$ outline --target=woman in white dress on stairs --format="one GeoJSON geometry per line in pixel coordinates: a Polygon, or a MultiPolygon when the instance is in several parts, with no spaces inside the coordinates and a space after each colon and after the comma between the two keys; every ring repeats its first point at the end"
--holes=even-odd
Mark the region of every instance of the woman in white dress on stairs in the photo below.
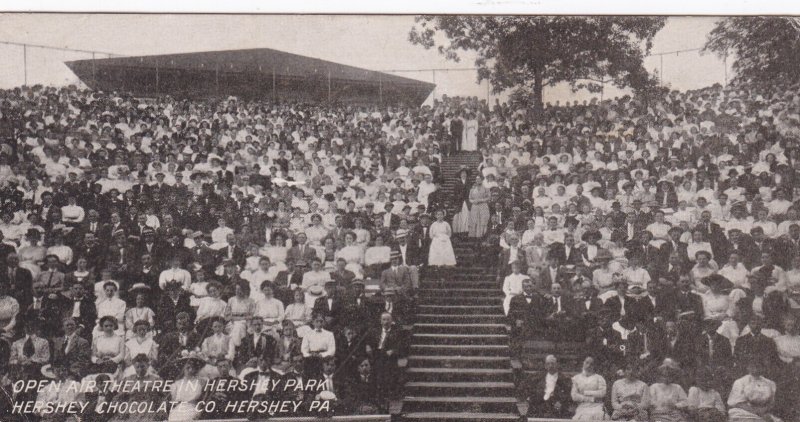
{"type": "Polygon", "coordinates": [[[478,151],[478,134],[479,124],[474,113],[469,113],[464,123],[464,129],[462,135],[462,151],[478,151]]]}
{"type": "Polygon", "coordinates": [[[451,226],[444,219],[444,211],[438,210],[435,215],[436,219],[430,226],[429,231],[429,236],[432,239],[429,252],[428,261],[429,266],[456,266],[456,259],[450,238],[452,234],[451,226]]]}

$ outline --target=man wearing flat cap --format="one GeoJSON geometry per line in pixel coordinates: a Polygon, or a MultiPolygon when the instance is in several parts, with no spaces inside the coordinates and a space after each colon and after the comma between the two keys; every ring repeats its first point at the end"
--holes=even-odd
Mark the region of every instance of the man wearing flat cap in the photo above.
{"type": "Polygon", "coordinates": [[[391,252],[390,256],[391,266],[381,273],[381,284],[383,289],[390,288],[394,288],[399,289],[402,294],[405,295],[411,294],[413,290],[411,271],[409,267],[401,264],[402,254],[396,250],[391,252]]]}

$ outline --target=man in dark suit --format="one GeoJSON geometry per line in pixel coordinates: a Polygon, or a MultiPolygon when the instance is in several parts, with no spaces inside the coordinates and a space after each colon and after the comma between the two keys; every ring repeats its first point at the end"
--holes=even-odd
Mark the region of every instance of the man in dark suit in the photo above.
{"type": "Polygon", "coordinates": [[[695,347],[694,343],[697,339],[697,335],[696,330],[692,329],[693,323],[686,318],[682,318],[679,322],[667,321],[665,325],[664,334],[658,347],[651,347],[658,355],[655,360],[660,360],[664,358],[671,358],[675,360],[680,364],[681,368],[689,369],[694,367],[696,360],[695,355],[695,347]]]}
{"type": "Polygon", "coordinates": [[[767,252],[771,253],[780,244],[779,239],[771,239],[765,236],[764,231],[762,227],[757,226],[750,229],[750,237],[752,241],[752,245],[756,250],[753,254],[757,253],[753,266],[757,265],[762,253],[767,252]]]}
{"type": "Polygon", "coordinates": [[[760,251],[750,235],[742,233],[740,229],[730,229],[729,234],[730,238],[729,245],[727,249],[727,256],[718,258],[719,262],[725,262],[731,254],[736,253],[740,257],[740,261],[744,264],[747,269],[752,269],[753,267],[758,265],[760,258],[760,251]]]}
{"type": "Polygon", "coordinates": [[[162,295],[156,311],[156,327],[163,332],[170,331],[175,329],[175,321],[172,317],[184,312],[190,318],[189,322],[193,321],[194,311],[190,303],[190,298],[188,293],[184,291],[179,282],[171,282],[166,285],[167,294],[162,295]]]}
{"type": "Polygon", "coordinates": [[[32,300],[32,288],[33,280],[30,271],[19,266],[19,259],[17,253],[13,252],[7,255],[4,261],[6,265],[3,270],[5,278],[9,286],[9,292],[13,292],[15,299],[17,299],[21,309],[23,309],[30,305],[32,300]]]}
{"type": "Polygon", "coordinates": [[[654,280],[647,283],[647,290],[646,295],[633,302],[630,312],[635,321],[647,322],[647,324],[652,324],[658,321],[664,321],[676,318],[677,304],[677,300],[675,296],[675,292],[671,290],[654,280]]]}
{"type": "Polygon", "coordinates": [[[572,403],[571,394],[571,379],[567,376],[562,375],[559,370],[559,366],[557,358],[552,355],[548,355],[545,359],[545,373],[537,376],[528,381],[524,391],[529,405],[527,416],[532,417],[567,419],[570,415],[570,407],[572,403]]]}
{"type": "Polygon", "coordinates": [[[372,357],[375,363],[376,382],[379,389],[379,397],[383,399],[393,398],[399,392],[400,382],[398,363],[398,359],[405,355],[404,343],[406,340],[400,329],[394,326],[394,319],[390,313],[385,312],[380,315],[380,327],[374,329],[368,334],[367,343],[365,347],[366,353],[372,357]]]}
{"type": "MultiPolygon", "coordinates": [[[[418,249],[416,253],[419,258],[420,264],[417,265],[427,265],[427,260],[432,240],[429,233],[431,222],[432,224],[431,216],[427,214],[424,214],[419,217],[419,223],[417,227],[414,231],[414,236],[418,242],[418,249]]],[[[410,237],[409,239],[414,239],[410,237]]]]}
{"type": "Polygon", "coordinates": [[[615,316],[615,319],[630,312],[631,308],[635,307],[634,303],[635,303],[634,299],[628,297],[628,282],[624,279],[618,279],[614,285],[617,295],[609,298],[605,301],[604,306],[607,309],[615,316]]]}
{"type": "Polygon", "coordinates": [[[240,246],[236,245],[236,240],[235,235],[231,233],[226,236],[227,246],[224,247],[217,251],[216,261],[217,265],[221,264],[226,261],[232,261],[240,268],[244,268],[247,254],[240,246]]]}
{"type": "Polygon", "coordinates": [[[69,317],[75,320],[79,329],[78,334],[88,340],[92,338],[92,332],[95,326],[97,318],[97,311],[94,301],[86,294],[86,287],[81,283],[75,283],[70,286],[69,291],[59,295],[58,301],[59,315],[65,317],[69,317]]]}
{"type": "Polygon", "coordinates": [[[597,289],[587,280],[579,284],[576,284],[572,302],[574,307],[572,313],[579,321],[586,321],[586,316],[597,314],[603,309],[603,301],[597,297],[598,293],[597,289]]]}
{"type": "Polygon", "coordinates": [[[174,379],[180,372],[181,368],[175,361],[180,355],[183,350],[192,351],[199,347],[203,339],[199,334],[192,329],[190,315],[185,312],[179,312],[175,318],[174,323],[170,324],[174,329],[162,331],[157,338],[156,342],[159,346],[159,353],[160,357],[159,362],[164,362],[156,368],[162,376],[164,378],[174,379]]]}
{"type": "Polygon", "coordinates": [[[53,360],[56,361],[62,360],[69,363],[69,369],[71,373],[79,379],[88,374],[88,368],[91,363],[91,345],[89,341],[79,335],[79,330],[76,320],[70,317],[64,319],[62,324],[64,335],[53,339],[53,360]]]}
{"type": "Polygon", "coordinates": [[[331,280],[326,282],[324,287],[326,295],[317,298],[314,304],[313,309],[314,314],[323,316],[325,319],[325,328],[331,331],[335,331],[343,322],[343,317],[346,315],[347,305],[344,298],[338,292],[336,282],[331,280]]]}
{"type": "Polygon", "coordinates": [[[336,262],[336,269],[330,273],[331,277],[338,287],[346,289],[355,278],[357,276],[353,272],[346,269],[347,261],[343,258],[339,258],[336,262]]]}
{"type": "Polygon", "coordinates": [[[289,249],[287,253],[287,261],[292,260],[297,264],[302,262],[306,265],[310,265],[311,262],[317,258],[316,250],[307,244],[307,238],[306,234],[301,232],[296,237],[296,244],[289,249]]]}
{"type": "Polygon", "coordinates": [[[91,233],[98,237],[104,232],[104,224],[100,220],[100,216],[98,211],[94,209],[90,209],[87,213],[87,217],[86,221],[82,222],[77,230],[77,234],[82,237],[87,233],[91,233]]]}
{"type": "Polygon", "coordinates": [[[107,267],[112,268],[114,272],[118,274],[128,272],[135,264],[136,257],[142,255],[137,255],[135,244],[128,241],[124,232],[118,231],[114,236],[114,243],[108,247],[108,252],[105,260],[107,267]]]}
{"type": "Polygon", "coordinates": [[[574,236],[568,233],[564,237],[564,243],[560,243],[560,242],[550,245],[550,250],[554,255],[558,257],[560,265],[581,265],[582,263],[583,250],[576,246],[574,236]]]}
{"type": "Polygon", "coordinates": [[[763,319],[757,315],[752,315],[748,323],[749,332],[737,338],[734,350],[735,368],[737,376],[744,376],[747,372],[747,364],[756,357],[764,364],[765,370],[767,375],[773,375],[775,369],[778,365],[778,355],[775,341],[762,333],[763,319]]]}
{"type": "MultiPolygon", "coordinates": [[[[540,275],[543,288],[548,290],[553,283],[566,284],[566,279],[567,275],[565,269],[561,265],[561,255],[556,251],[550,250],[547,255],[547,264],[541,271],[540,275]]],[[[568,288],[570,286],[563,285],[562,287],[568,288]]]]}
{"type": "Polygon", "coordinates": [[[462,135],[464,128],[464,124],[459,116],[454,116],[450,122],[450,131],[451,141],[450,143],[451,147],[450,151],[457,152],[461,150],[462,135]]]}
{"type": "Polygon", "coordinates": [[[676,251],[684,261],[688,260],[688,255],[687,251],[688,245],[685,243],[680,241],[680,238],[683,232],[680,227],[673,226],[668,231],[669,240],[661,246],[661,255],[665,258],[669,258],[676,251]]]}
{"type": "MultiPolygon", "coordinates": [[[[144,254],[139,257],[138,262],[134,270],[129,273],[127,285],[128,288],[134,284],[141,283],[148,287],[150,290],[146,295],[149,302],[148,306],[155,306],[154,298],[156,297],[156,292],[160,289],[158,281],[159,279],[159,271],[154,265],[154,263],[150,254],[144,254]]],[[[129,297],[127,298],[133,300],[135,298],[129,297]]]]}
{"type": "Polygon", "coordinates": [[[706,210],[701,212],[701,219],[695,227],[694,231],[700,231],[711,246],[713,256],[718,257],[722,257],[727,256],[726,248],[728,243],[724,230],[716,223],[712,222],[710,211],[706,210]]]}
{"type": "Polygon", "coordinates": [[[292,284],[296,288],[302,285],[303,271],[296,266],[294,261],[290,260],[287,260],[286,265],[286,270],[281,271],[277,274],[274,282],[275,290],[275,297],[277,298],[286,304],[293,303],[292,284]]]}
{"type": "Polygon", "coordinates": [[[572,313],[575,308],[572,298],[562,294],[562,285],[555,283],[550,286],[550,296],[546,299],[550,302],[549,309],[550,311],[546,318],[547,330],[547,337],[555,341],[562,341],[567,339],[569,333],[571,333],[576,322],[572,313]]]}
{"type": "Polygon", "coordinates": [[[268,334],[262,333],[263,327],[263,321],[261,317],[252,317],[249,321],[250,333],[245,336],[236,350],[234,361],[236,367],[248,366],[261,355],[266,354],[274,357],[277,346],[275,338],[268,334]]]}
{"type": "MultiPolygon", "coordinates": [[[[508,317],[512,327],[512,340],[519,341],[523,340],[534,335],[542,334],[547,316],[551,313],[550,302],[538,292],[542,288],[536,289],[532,280],[528,279],[523,281],[522,285],[524,294],[515,296],[510,301],[508,317]]],[[[541,280],[536,282],[540,284],[541,280]]]]}
{"type": "Polygon", "coordinates": [[[343,407],[346,414],[371,414],[378,413],[385,410],[385,404],[379,400],[378,389],[373,372],[373,365],[369,358],[362,356],[358,358],[357,373],[351,377],[346,386],[346,392],[343,396],[345,402],[343,407]]]}
{"type": "Polygon", "coordinates": [[[349,378],[356,376],[357,367],[362,358],[366,356],[366,342],[358,335],[357,328],[349,325],[344,327],[336,338],[336,351],[335,355],[336,361],[336,365],[340,373],[349,378]]]}
{"type": "Polygon", "coordinates": [[[163,260],[168,247],[162,240],[157,239],[155,230],[151,229],[146,229],[143,234],[141,239],[136,246],[135,253],[137,257],[146,253],[154,257],[157,261],[165,263],[163,260]]]}
{"type": "Polygon", "coordinates": [[[350,286],[349,297],[347,301],[350,307],[347,314],[350,326],[355,329],[357,335],[365,333],[378,319],[374,312],[374,306],[365,295],[365,285],[363,281],[359,280],[355,280],[350,286]]]}
{"type": "Polygon", "coordinates": [[[112,239],[104,240],[102,244],[99,240],[103,239],[90,232],[88,232],[83,234],[82,239],[75,247],[72,254],[76,257],[86,257],[88,269],[95,271],[99,271],[104,267],[106,258],[108,254],[108,245],[112,239]]]}
{"type": "Polygon", "coordinates": [[[136,196],[140,198],[145,197],[150,197],[151,187],[147,182],[147,177],[144,172],[140,172],[138,176],[138,183],[134,184],[131,188],[131,190],[136,196]]]}
{"type": "MultiPolygon", "coordinates": [[[[321,372],[315,380],[318,387],[315,394],[311,394],[316,398],[320,392],[325,391],[329,392],[337,397],[344,397],[346,385],[348,378],[342,372],[337,370],[335,357],[327,357],[322,360],[321,372]]],[[[343,412],[344,400],[336,400],[330,404],[332,412],[343,412]]]]}
{"type": "Polygon", "coordinates": [[[653,267],[648,268],[651,279],[656,280],[665,279],[675,284],[683,274],[688,274],[690,268],[689,266],[689,262],[680,252],[674,251],[669,256],[666,265],[653,267]]]}
{"type": "Polygon", "coordinates": [[[61,304],[60,295],[53,298],[43,292],[42,285],[34,283],[32,287],[32,293],[31,302],[18,317],[18,321],[29,320],[41,320],[42,335],[49,338],[59,334],[60,327],[60,321],[55,318],[49,318],[46,316],[56,315],[60,315],[61,311],[61,304]]]}
{"type": "Polygon", "coordinates": [[[634,239],[626,243],[627,254],[629,261],[633,257],[637,257],[641,266],[656,270],[663,268],[662,255],[662,250],[650,244],[650,243],[653,238],[652,232],[645,230],[639,232],[634,239]]]}
{"type": "Polygon", "coordinates": [[[110,214],[110,222],[104,225],[101,232],[96,236],[97,239],[101,239],[104,243],[108,243],[112,241],[113,238],[118,231],[122,230],[123,233],[130,231],[128,226],[122,219],[118,212],[114,212],[110,214]]]}
{"type": "MultiPolygon", "coordinates": [[[[791,224],[789,227],[789,231],[788,235],[783,236],[778,240],[779,247],[773,255],[775,258],[775,263],[785,269],[790,267],[795,257],[800,256],[800,225],[796,224],[791,224]]],[[[758,265],[757,261],[754,265],[758,265]]]]}
{"type": "Polygon", "coordinates": [[[703,305],[702,298],[697,294],[692,291],[692,282],[688,273],[680,276],[677,284],[678,288],[677,297],[676,297],[678,312],[693,312],[691,319],[698,323],[703,317],[703,305]]]}
{"type": "Polygon", "coordinates": [[[400,224],[401,220],[399,216],[393,213],[394,205],[392,202],[387,202],[385,205],[385,212],[381,216],[381,223],[380,228],[384,230],[388,230],[392,232],[396,231],[400,224]]]}
{"type": "Polygon", "coordinates": [[[445,192],[441,188],[440,183],[436,180],[432,180],[432,181],[436,187],[435,191],[429,194],[428,199],[428,203],[426,208],[426,212],[434,216],[436,211],[441,210],[447,214],[447,210],[448,206],[445,192]]]}
{"type": "Polygon", "coordinates": [[[705,320],[703,323],[703,333],[694,341],[695,349],[695,368],[706,367],[715,368],[716,372],[724,372],[728,378],[731,374],[727,372],[732,369],[734,363],[731,345],[727,338],[716,332],[722,322],[714,320],[705,320]]]}
{"type": "Polygon", "coordinates": [[[16,248],[10,244],[4,243],[4,235],[2,231],[0,231],[0,261],[5,263],[8,256],[9,255],[16,252],[16,248]]]}

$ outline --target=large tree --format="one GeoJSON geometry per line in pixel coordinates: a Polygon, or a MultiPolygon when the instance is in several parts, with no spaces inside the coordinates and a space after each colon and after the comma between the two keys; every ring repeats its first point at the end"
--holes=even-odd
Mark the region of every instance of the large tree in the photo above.
{"type": "Polygon", "coordinates": [[[733,69],[736,75],[735,81],[800,81],[800,22],[795,18],[773,17],[730,17],[719,20],[708,36],[704,51],[711,51],[722,57],[733,56],[733,69]]]}
{"type": "Polygon", "coordinates": [[[574,90],[585,88],[595,91],[605,82],[638,90],[651,88],[656,81],[643,67],[643,59],[650,52],[653,37],[666,23],[665,17],[609,17],[525,16],[423,16],[417,18],[409,36],[411,42],[429,48],[435,47],[450,60],[459,61],[459,54],[469,50],[477,54],[475,64],[478,69],[478,81],[489,80],[495,93],[511,88],[525,87],[532,94],[535,107],[541,110],[543,87],[568,82],[574,90]]]}

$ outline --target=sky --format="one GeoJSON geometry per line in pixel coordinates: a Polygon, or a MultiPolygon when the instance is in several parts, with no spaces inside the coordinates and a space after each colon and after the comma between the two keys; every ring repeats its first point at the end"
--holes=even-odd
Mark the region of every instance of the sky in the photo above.
{"type": "MultiPolygon", "coordinates": [[[[389,73],[438,84],[432,96],[451,95],[467,95],[494,100],[495,96],[488,93],[486,81],[478,85],[473,65],[474,56],[463,53],[461,62],[448,61],[434,49],[430,50],[408,43],[408,32],[414,24],[414,16],[302,15],[145,15],[123,14],[0,14],[0,42],[25,43],[128,55],[143,55],[265,47],[389,73]],[[428,69],[454,69],[434,72],[428,69]]],[[[29,47],[25,58],[22,47],[0,44],[0,89],[24,84],[26,66],[28,84],[62,85],[79,82],[77,77],[64,65],[64,61],[92,58],[92,53],[67,52],[29,47]]],[[[694,51],[670,55],[650,57],[645,60],[646,69],[663,71],[663,81],[675,89],[696,89],[725,81],[725,65],[719,57],[694,51]]],[[[701,48],[716,19],[711,17],[671,17],[655,38],[652,53],[701,48]]],[[[567,85],[545,88],[544,98],[547,102],[581,100],[599,96],[585,92],[573,93],[567,85]]],[[[610,86],[603,94],[607,99],[627,92],[610,86]]],[[[98,52],[96,58],[109,57],[98,52]]]]}

